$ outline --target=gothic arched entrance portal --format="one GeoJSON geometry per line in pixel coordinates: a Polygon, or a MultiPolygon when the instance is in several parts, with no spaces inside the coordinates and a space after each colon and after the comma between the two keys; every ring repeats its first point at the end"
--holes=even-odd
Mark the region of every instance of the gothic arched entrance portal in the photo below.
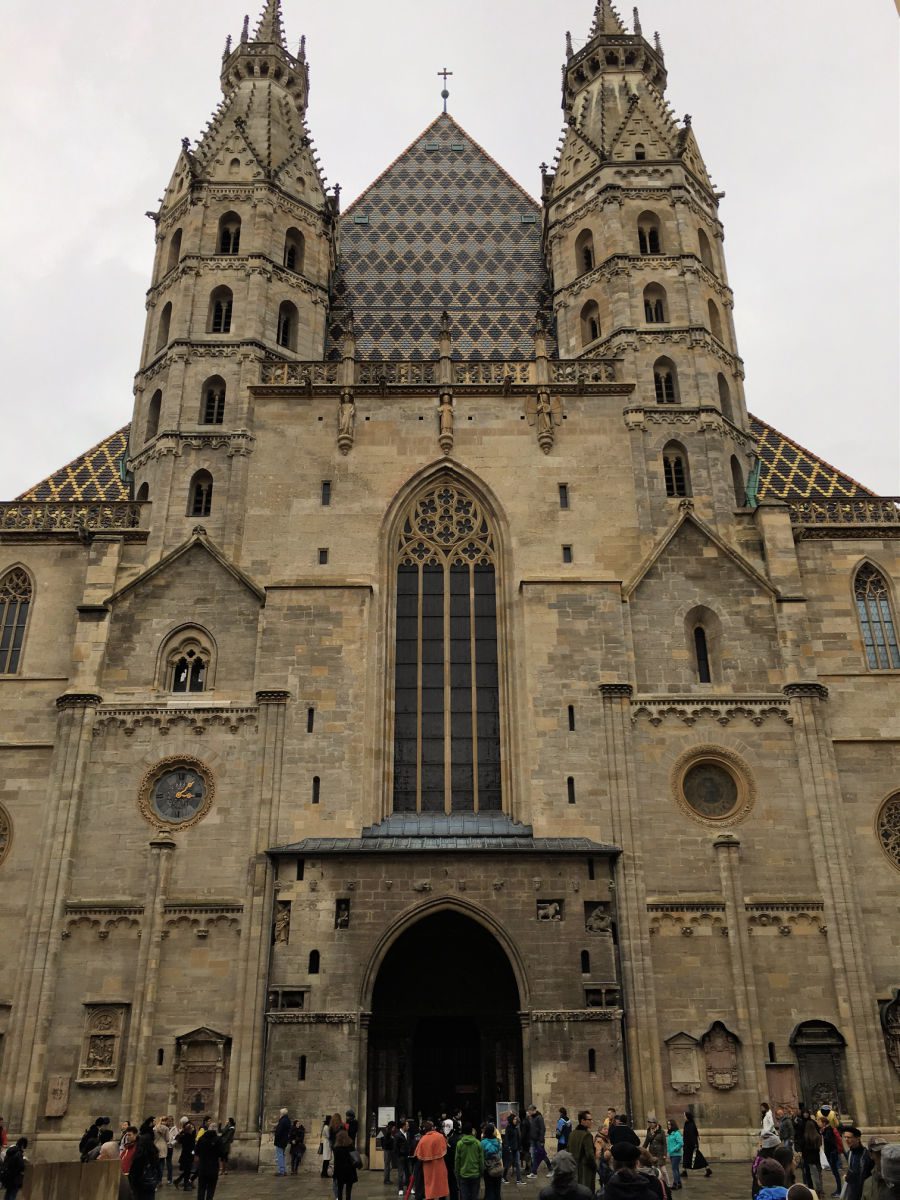
{"type": "Polygon", "coordinates": [[[475,1119],[494,1112],[497,1100],[522,1099],[522,1045],[519,992],[510,962],[497,940],[477,921],[457,911],[441,910],[423,918],[399,935],[382,960],[373,989],[368,1058],[368,1104],[371,1123],[380,1107],[393,1107],[398,1115],[427,1117],[457,1108],[475,1119]]]}

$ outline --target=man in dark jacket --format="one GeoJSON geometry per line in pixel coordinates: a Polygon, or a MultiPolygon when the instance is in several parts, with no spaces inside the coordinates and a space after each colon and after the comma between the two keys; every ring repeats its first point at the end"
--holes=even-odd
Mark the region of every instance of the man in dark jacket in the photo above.
{"type": "Polygon", "coordinates": [[[629,1142],[621,1141],[613,1144],[611,1152],[616,1169],[606,1184],[603,1200],[662,1200],[664,1190],[660,1181],[637,1170],[640,1156],[640,1149],[629,1142]]]}
{"type": "Polygon", "coordinates": [[[611,1147],[624,1143],[640,1149],[640,1138],[629,1125],[627,1116],[623,1114],[618,1114],[610,1125],[608,1134],[611,1147]]]}
{"type": "Polygon", "coordinates": [[[592,1192],[596,1191],[596,1162],[592,1129],[591,1128],[593,1120],[591,1111],[583,1110],[578,1113],[578,1125],[571,1133],[569,1141],[569,1151],[575,1162],[578,1182],[592,1192]]]}
{"type": "Polygon", "coordinates": [[[550,1184],[539,1192],[539,1200],[593,1200],[594,1194],[592,1190],[585,1187],[577,1182],[575,1161],[569,1151],[560,1151],[555,1157],[553,1171],[550,1184]]]}
{"type": "Polygon", "coordinates": [[[847,1160],[848,1166],[845,1183],[846,1189],[846,1200],[861,1200],[863,1185],[872,1168],[872,1159],[868,1156],[862,1141],[861,1131],[855,1127],[844,1127],[843,1131],[847,1145],[847,1160]]]}
{"type": "Polygon", "coordinates": [[[279,1119],[273,1131],[276,1175],[286,1176],[285,1150],[289,1144],[292,1125],[287,1108],[281,1108],[279,1115],[279,1119]]]}
{"type": "Polygon", "coordinates": [[[18,1139],[14,1145],[8,1149],[3,1162],[0,1166],[0,1183],[6,1190],[6,1196],[11,1200],[15,1200],[24,1183],[26,1164],[24,1152],[28,1145],[28,1139],[23,1137],[18,1139]]]}
{"type": "Polygon", "coordinates": [[[529,1177],[536,1177],[541,1161],[546,1163],[548,1174],[551,1174],[551,1164],[545,1148],[546,1128],[543,1114],[533,1105],[528,1107],[528,1113],[530,1120],[530,1136],[532,1155],[532,1163],[529,1177]]]}
{"type": "Polygon", "coordinates": [[[198,1187],[197,1200],[213,1200],[218,1180],[224,1148],[216,1123],[211,1123],[201,1139],[196,1142],[194,1166],[198,1187]]]}

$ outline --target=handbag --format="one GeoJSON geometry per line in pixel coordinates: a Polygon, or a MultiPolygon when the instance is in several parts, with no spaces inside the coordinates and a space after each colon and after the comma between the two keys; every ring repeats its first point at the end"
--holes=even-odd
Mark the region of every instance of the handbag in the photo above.
{"type": "Polygon", "coordinates": [[[354,1168],[359,1169],[362,1167],[362,1159],[358,1150],[354,1148],[350,1152],[350,1161],[354,1168]]]}
{"type": "Polygon", "coordinates": [[[318,1145],[316,1153],[320,1156],[323,1154],[323,1143],[321,1140],[318,1145]]]}

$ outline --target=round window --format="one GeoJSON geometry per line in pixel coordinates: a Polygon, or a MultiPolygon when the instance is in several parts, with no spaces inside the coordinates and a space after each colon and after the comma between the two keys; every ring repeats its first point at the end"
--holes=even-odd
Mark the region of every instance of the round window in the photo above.
{"type": "Polygon", "coordinates": [[[675,800],[683,810],[696,820],[711,825],[734,824],[744,819],[750,812],[755,796],[752,776],[748,766],[739,755],[722,747],[712,745],[692,747],[677,760],[672,773],[672,789],[675,800]]]}
{"type": "Polygon", "coordinates": [[[896,869],[900,869],[900,793],[895,793],[884,801],[877,816],[876,825],[879,841],[887,857],[896,869]]]}

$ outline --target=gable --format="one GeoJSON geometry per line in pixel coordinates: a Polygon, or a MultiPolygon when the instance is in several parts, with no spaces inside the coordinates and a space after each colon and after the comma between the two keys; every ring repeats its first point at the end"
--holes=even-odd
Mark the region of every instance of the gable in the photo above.
{"type": "Polygon", "coordinates": [[[45,501],[123,501],[129,499],[128,490],[121,477],[119,463],[127,449],[130,425],[126,425],[60,469],[19,496],[18,500],[45,501]]]}
{"type": "Polygon", "coordinates": [[[852,478],[752,414],[748,414],[752,431],[759,443],[760,467],[758,498],[772,500],[794,500],[815,497],[829,498],[834,497],[871,496],[875,494],[852,478]]]}
{"type": "Polygon", "coordinates": [[[636,103],[631,104],[628,113],[611,142],[610,157],[616,160],[622,159],[629,160],[634,158],[634,147],[636,143],[644,143],[648,159],[660,158],[665,159],[672,158],[674,151],[674,128],[666,130],[665,124],[654,110],[655,106],[646,92],[640,92],[636,103]]]}
{"type": "Polygon", "coordinates": [[[335,282],[335,309],[326,356],[340,358],[340,340],[347,323],[347,310],[352,310],[358,356],[370,359],[436,359],[441,315],[445,309],[451,317],[454,357],[461,359],[527,359],[534,356],[535,313],[549,306],[549,283],[541,246],[541,208],[449,115],[443,114],[346,211],[341,220],[341,255],[335,282]]]}

